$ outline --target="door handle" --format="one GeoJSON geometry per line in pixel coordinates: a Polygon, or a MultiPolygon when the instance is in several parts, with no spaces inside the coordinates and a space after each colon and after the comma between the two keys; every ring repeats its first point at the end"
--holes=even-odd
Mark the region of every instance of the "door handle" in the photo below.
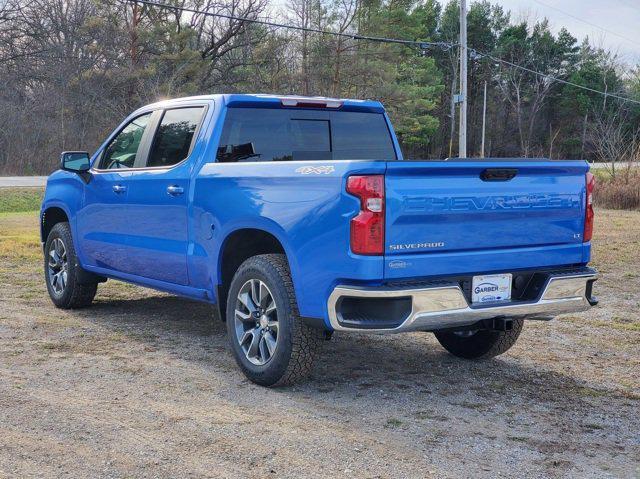
{"type": "Polygon", "coordinates": [[[175,185],[171,185],[167,187],[167,193],[172,196],[176,196],[180,195],[184,193],[184,188],[180,186],[175,185]]]}
{"type": "Polygon", "coordinates": [[[113,188],[114,193],[120,194],[125,192],[127,188],[123,185],[113,185],[112,190],[113,188]]]}

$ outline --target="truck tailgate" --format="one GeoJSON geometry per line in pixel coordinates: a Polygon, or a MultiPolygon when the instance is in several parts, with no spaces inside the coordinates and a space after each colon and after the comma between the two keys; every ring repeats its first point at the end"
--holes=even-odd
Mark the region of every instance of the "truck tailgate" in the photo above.
{"type": "Polygon", "coordinates": [[[587,163],[578,161],[520,160],[507,161],[485,160],[452,160],[446,161],[405,161],[388,163],[385,182],[386,198],[385,277],[395,278],[515,269],[583,263],[582,233],[584,227],[587,163]]]}

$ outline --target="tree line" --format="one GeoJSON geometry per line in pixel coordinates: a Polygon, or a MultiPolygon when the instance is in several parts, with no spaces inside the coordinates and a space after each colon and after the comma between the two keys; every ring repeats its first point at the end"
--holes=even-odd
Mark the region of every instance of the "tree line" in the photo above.
{"type": "MultiPolygon", "coordinates": [[[[406,158],[443,158],[457,155],[457,106],[459,49],[455,46],[459,32],[459,6],[456,0],[442,5],[435,0],[288,0],[274,5],[267,0],[165,0],[161,3],[237,18],[213,17],[176,8],[166,9],[124,0],[0,0],[0,173],[46,174],[55,168],[60,150],[93,150],[132,109],[162,98],[225,92],[252,92],[380,99],[384,103],[398,133],[406,158]],[[437,44],[407,45],[369,41],[252,23],[240,19],[264,19],[300,27],[357,35],[397,38],[437,44]]],[[[640,105],[613,98],[621,96],[640,100],[640,74],[609,50],[592,46],[588,39],[577,39],[564,29],[554,33],[546,19],[521,20],[488,0],[472,3],[468,11],[469,69],[469,106],[468,155],[479,156],[482,131],[483,95],[486,83],[487,101],[485,155],[499,157],[541,157],[628,161],[638,157],[640,105]],[[607,93],[603,95],[561,83],[559,79],[607,93]],[[513,63],[541,73],[536,75],[505,63],[513,63]]]]}

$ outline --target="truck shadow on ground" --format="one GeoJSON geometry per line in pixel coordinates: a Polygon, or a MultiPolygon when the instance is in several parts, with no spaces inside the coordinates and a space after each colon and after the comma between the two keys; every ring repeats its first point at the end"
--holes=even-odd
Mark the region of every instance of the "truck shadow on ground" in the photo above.
{"type": "MultiPolygon", "coordinates": [[[[356,407],[360,397],[375,395],[380,400],[379,407],[395,408],[400,395],[403,402],[422,404],[427,397],[449,398],[467,408],[481,410],[489,404],[497,405],[530,404],[569,407],[581,410],[580,401],[606,393],[592,388],[576,378],[523,361],[518,355],[518,345],[506,356],[484,361],[467,361],[450,356],[438,344],[429,332],[397,335],[336,335],[324,344],[312,378],[304,384],[278,390],[291,394],[311,395],[319,400],[333,401],[336,396],[348,396],[356,407]]],[[[173,357],[197,362],[217,376],[228,376],[223,381],[258,388],[244,379],[227,347],[226,326],[217,317],[213,306],[170,296],[154,296],[144,298],[124,300],[98,300],[90,309],[75,313],[90,321],[167,352],[173,357]]]]}

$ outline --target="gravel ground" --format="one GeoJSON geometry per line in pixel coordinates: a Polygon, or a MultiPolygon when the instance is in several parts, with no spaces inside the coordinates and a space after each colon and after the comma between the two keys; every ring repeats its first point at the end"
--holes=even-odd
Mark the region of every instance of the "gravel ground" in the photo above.
{"type": "Polygon", "coordinates": [[[312,380],[302,385],[270,391],[245,381],[227,349],[224,328],[208,306],[113,281],[101,286],[93,308],[71,312],[56,310],[49,302],[41,275],[35,214],[0,214],[0,478],[9,477],[449,477],[640,477],[640,212],[598,211],[594,264],[604,273],[595,288],[602,304],[587,313],[565,316],[548,323],[528,322],[517,344],[507,354],[490,361],[468,362],[448,356],[429,333],[388,336],[335,335],[325,346],[312,380]]]}

